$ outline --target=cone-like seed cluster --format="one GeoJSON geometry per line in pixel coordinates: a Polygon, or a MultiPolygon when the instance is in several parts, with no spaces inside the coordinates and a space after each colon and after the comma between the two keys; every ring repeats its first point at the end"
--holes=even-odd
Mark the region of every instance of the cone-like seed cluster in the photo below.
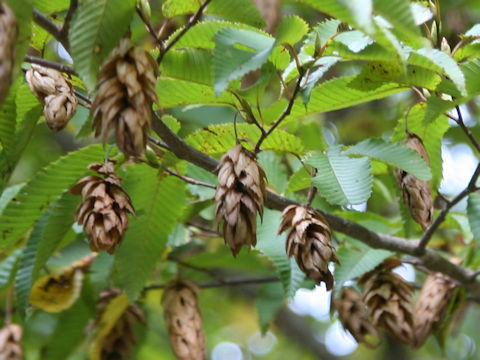
{"type": "MultiPolygon", "coordinates": [[[[103,339],[101,351],[101,359],[130,359],[132,354],[132,350],[137,341],[134,330],[134,325],[138,322],[146,326],[146,321],[144,313],[136,303],[128,306],[124,313],[119,318],[108,334],[103,339]]],[[[98,325],[107,306],[116,296],[120,295],[120,290],[116,289],[111,289],[103,291],[100,295],[97,306],[98,312],[94,325],[94,326],[98,325]]]]}
{"type": "Polygon", "coordinates": [[[254,153],[247,150],[239,144],[227,152],[221,159],[218,169],[218,184],[215,195],[216,207],[216,215],[218,225],[223,219],[223,233],[226,244],[230,247],[234,256],[236,256],[243,245],[250,246],[256,246],[256,220],[257,212],[263,217],[264,199],[266,195],[265,180],[266,175],[264,171],[256,161],[254,153]]]}
{"type": "Polygon", "coordinates": [[[95,171],[99,174],[104,176],[104,178],[92,175],[82,178],[69,190],[73,194],[82,194],[82,201],[76,211],[75,218],[78,224],[81,224],[88,235],[90,247],[92,251],[105,250],[113,254],[118,243],[120,243],[128,226],[128,220],[127,213],[135,214],[130,198],[126,192],[121,188],[121,179],[114,172],[113,164],[110,162],[104,165],[97,163],[91,164],[88,168],[95,171]]]}
{"type": "Polygon", "coordinates": [[[6,2],[0,2],[0,105],[2,104],[8,93],[12,80],[12,72],[14,61],[14,55],[15,45],[18,33],[16,20],[14,14],[7,4],[6,2]]]}
{"type": "Polygon", "coordinates": [[[421,347],[425,342],[428,337],[437,327],[441,322],[444,314],[448,306],[455,284],[445,275],[439,273],[435,273],[428,276],[422,288],[414,310],[414,331],[415,335],[413,341],[413,346],[417,348],[421,347]]]}
{"type": "Polygon", "coordinates": [[[302,271],[314,280],[316,284],[325,283],[328,291],[332,288],[334,279],[328,267],[330,261],[340,264],[335,254],[335,249],[331,240],[331,230],[327,221],[318,211],[301,206],[291,205],[284,209],[282,215],[283,219],[279,229],[279,234],[290,228],[287,238],[286,245],[286,251],[288,256],[294,255],[297,263],[302,271]]]}
{"type": "Polygon", "coordinates": [[[378,335],[379,336],[377,329],[373,325],[367,314],[367,310],[365,304],[363,303],[361,294],[351,287],[343,287],[338,298],[335,299],[332,294],[332,304],[335,310],[338,312],[339,318],[344,328],[349,331],[351,335],[355,338],[357,342],[366,344],[369,347],[373,348],[379,345],[378,335]],[[370,341],[376,338],[376,342],[370,341]]]}
{"type": "MultiPolygon", "coordinates": [[[[433,222],[433,204],[429,182],[424,180],[420,180],[413,175],[397,168],[395,170],[395,177],[401,190],[404,201],[413,219],[421,225],[424,230],[433,222]]],[[[429,157],[421,139],[416,135],[412,133],[408,133],[406,143],[405,145],[417,152],[425,161],[429,166],[430,164],[429,157]]]]}
{"type": "Polygon", "coordinates": [[[413,290],[410,284],[398,275],[392,272],[392,268],[395,267],[396,262],[390,262],[386,261],[384,265],[372,272],[365,274],[359,281],[359,283],[364,283],[363,301],[367,307],[367,312],[375,326],[381,327],[391,335],[396,340],[407,344],[411,343],[413,336],[413,316],[411,306],[411,298],[413,290]]]}
{"type": "Polygon", "coordinates": [[[32,64],[32,68],[26,74],[26,79],[29,85],[30,89],[44,105],[44,111],[45,121],[51,130],[58,131],[64,128],[76,112],[78,101],[74,94],[72,85],[59,71],[34,64],[32,64]]]}
{"type": "Polygon", "coordinates": [[[178,360],[201,360],[205,359],[205,336],[202,327],[202,322],[200,310],[198,306],[197,297],[199,290],[198,286],[194,283],[185,279],[171,281],[166,288],[162,297],[162,305],[164,309],[164,316],[170,338],[171,346],[178,360]]]}
{"type": "Polygon", "coordinates": [[[23,331],[22,327],[16,324],[10,324],[3,327],[0,331],[0,359],[9,360],[23,360],[23,351],[21,345],[21,340],[23,331]]]}
{"type": "Polygon", "coordinates": [[[152,104],[158,100],[155,90],[156,78],[158,74],[158,66],[153,58],[144,50],[135,46],[127,39],[123,39],[118,46],[111,53],[101,68],[98,77],[97,89],[98,93],[92,105],[91,110],[94,119],[93,125],[96,137],[101,134],[104,144],[112,131],[116,132],[116,143],[120,150],[129,156],[139,157],[144,153],[147,141],[147,134],[151,126],[152,118],[152,104]]]}

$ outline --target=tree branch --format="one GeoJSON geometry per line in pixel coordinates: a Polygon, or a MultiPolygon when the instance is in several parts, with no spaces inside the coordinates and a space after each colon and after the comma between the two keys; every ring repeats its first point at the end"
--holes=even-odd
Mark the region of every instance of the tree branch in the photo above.
{"type": "Polygon", "coordinates": [[[205,0],[203,4],[202,4],[194,15],[190,18],[185,26],[168,44],[168,45],[163,48],[163,51],[161,51],[157,59],[157,63],[159,63],[160,64],[162,60],[165,55],[183,36],[189,29],[199,21],[201,16],[202,16],[203,12],[211,0],[205,0]]]}
{"type": "Polygon", "coordinates": [[[459,106],[456,106],[456,110],[458,118],[457,120],[456,118],[449,116],[449,117],[457,123],[467,136],[468,137],[470,141],[479,153],[480,153],[480,145],[476,139],[475,138],[473,134],[468,127],[464,124],[463,117],[460,110],[459,106]]]}
{"type": "Polygon", "coordinates": [[[40,65],[44,67],[49,68],[72,75],[77,75],[76,71],[72,68],[68,66],[55,62],[41,58],[29,55],[26,55],[24,59],[25,62],[36,64],[40,65]]]}
{"type": "MultiPolygon", "coordinates": [[[[323,214],[333,230],[340,232],[361,241],[373,248],[380,248],[418,257],[422,260],[423,264],[431,271],[443,273],[462,284],[474,295],[480,296],[480,282],[476,280],[472,270],[452,263],[430,248],[426,248],[424,254],[419,256],[417,248],[419,243],[419,240],[410,240],[390,235],[377,233],[361,225],[333,214],[328,213],[318,210],[323,214]]],[[[177,157],[192,163],[210,172],[214,172],[218,164],[217,160],[190,146],[173,132],[163,123],[157,114],[154,115],[156,119],[153,128],[177,157]]],[[[300,203],[268,191],[265,203],[265,206],[272,209],[281,211],[287,206],[291,204],[301,205],[300,203]]]]}
{"type": "MultiPolygon", "coordinates": [[[[202,283],[196,284],[201,288],[210,288],[226,286],[238,286],[245,285],[260,284],[272,282],[277,282],[281,279],[277,276],[265,276],[267,277],[253,278],[246,278],[223,280],[221,281],[219,280],[202,283]]],[[[151,290],[162,289],[166,287],[166,284],[158,284],[154,285],[147,286],[142,290],[147,291],[151,290]]]]}
{"type": "Polygon", "coordinates": [[[52,21],[47,16],[36,9],[34,9],[33,14],[33,19],[38,25],[44,29],[54,37],[57,41],[61,43],[64,48],[69,52],[68,36],[64,36],[62,33],[62,28],[58,25],[52,21]]]}
{"type": "Polygon", "coordinates": [[[471,193],[477,190],[476,182],[480,174],[480,163],[479,163],[468,184],[466,188],[455,197],[451,200],[447,202],[447,206],[443,209],[434,221],[425,231],[419,242],[416,253],[418,255],[422,255],[424,252],[427,245],[434,233],[445,219],[450,209],[471,193]]]}

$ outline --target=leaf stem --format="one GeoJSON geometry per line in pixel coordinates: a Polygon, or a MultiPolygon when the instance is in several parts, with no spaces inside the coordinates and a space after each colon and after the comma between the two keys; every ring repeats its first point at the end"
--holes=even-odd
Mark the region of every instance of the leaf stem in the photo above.
{"type": "Polygon", "coordinates": [[[191,184],[196,185],[202,186],[214,189],[216,189],[216,186],[212,184],[197,180],[180,174],[172,170],[167,168],[168,169],[165,169],[166,172],[181,179],[186,182],[191,184]]]}

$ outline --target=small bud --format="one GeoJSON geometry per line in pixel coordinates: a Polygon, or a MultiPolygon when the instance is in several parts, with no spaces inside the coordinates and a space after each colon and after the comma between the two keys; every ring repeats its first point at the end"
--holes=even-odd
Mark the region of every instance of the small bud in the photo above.
{"type": "Polygon", "coordinates": [[[451,55],[451,49],[449,44],[448,43],[447,39],[444,37],[443,36],[441,43],[441,50],[449,55],[451,55]]]}

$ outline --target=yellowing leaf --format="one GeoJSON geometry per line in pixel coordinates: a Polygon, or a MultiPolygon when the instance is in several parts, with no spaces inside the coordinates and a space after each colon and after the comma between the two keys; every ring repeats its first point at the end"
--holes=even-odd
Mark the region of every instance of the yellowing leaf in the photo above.
{"type": "Polygon", "coordinates": [[[105,309],[99,322],[99,327],[94,339],[91,345],[90,350],[90,360],[101,360],[101,355],[102,345],[105,338],[111,331],[119,319],[123,314],[126,310],[128,306],[128,299],[126,294],[121,294],[111,300],[105,309]]]}
{"type": "Polygon", "coordinates": [[[53,313],[62,311],[71,307],[78,298],[80,294],[82,286],[83,274],[81,270],[74,267],[69,267],[67,270],[55,275],[47,275],[40,278],[35,282],[31,290],[30,297],[30,302],[32,305],[45,311],[53,313]]]}

